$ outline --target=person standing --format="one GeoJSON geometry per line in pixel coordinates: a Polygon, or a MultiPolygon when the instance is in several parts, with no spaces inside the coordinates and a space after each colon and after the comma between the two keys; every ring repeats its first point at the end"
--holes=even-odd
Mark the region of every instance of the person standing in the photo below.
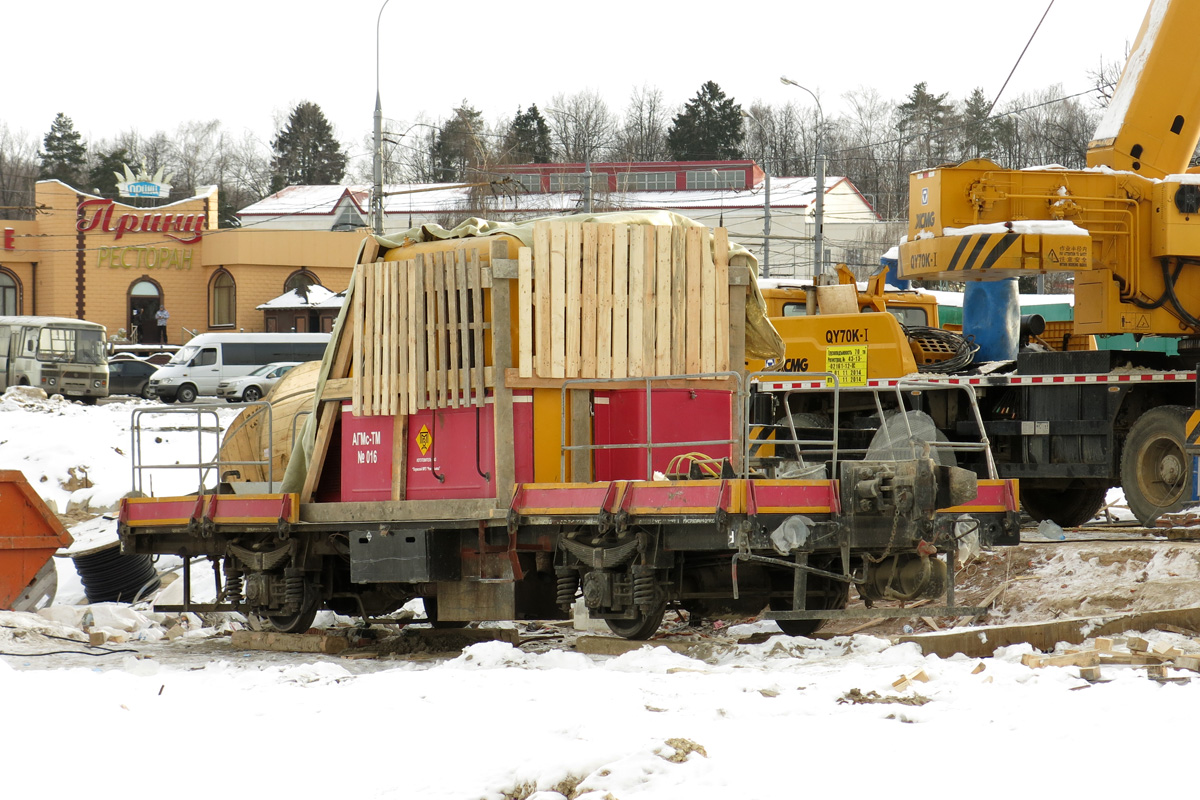
{"type": "Polygon", "coordinates": [[[157,323],[159,337],[157,341],[161,344],[167,344],[167,327],[170,314],[164,305],[160,307],[155,314],[155,318],[157,323]]]}

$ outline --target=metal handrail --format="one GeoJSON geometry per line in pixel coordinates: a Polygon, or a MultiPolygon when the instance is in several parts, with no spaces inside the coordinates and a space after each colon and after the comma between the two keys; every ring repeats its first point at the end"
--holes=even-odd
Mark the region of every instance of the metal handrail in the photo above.
{"type": "MultiPolygon", "coordinates": [[[[131,453],[132,487],[135,492],[143,495],[143,473],[150,470],[196,469],[198,481],[197,495],[206,494],[205,483],[210,473],[215,471],[219,482],[225,467],[250,465],[265,466],[269,484],[273,486],[273,459],[270,455],[260,460],[222,460],[221,455],[222,433],[219,417],[215,407],[204,405],[185,405],[181,406],[157,406],[135,409],[131,415],[131,453]],[[195,463],[176,463],[146,464],[142,453],[143,415],[157,415],[195,415],[195,430],[197,437],[197,456],[195,463]],[[204,456],[204,435],[210,432],[216,433],[215,457],[206,460],[204,456]],[[206,414],[213,418],[212,428],[206,429],[202,422],[206,414]]],[[[249,404],[258,408],[248,415],[244,424],[265,411],[267,417],[268,439],[273,444],[273,415],[271,405],[266,401],[255,401],[249,404]]]]}

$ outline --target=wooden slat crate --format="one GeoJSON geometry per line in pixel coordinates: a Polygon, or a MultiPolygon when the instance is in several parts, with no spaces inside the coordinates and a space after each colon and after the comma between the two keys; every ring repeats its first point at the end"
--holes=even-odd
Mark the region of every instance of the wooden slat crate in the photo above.
{"type": "Polygon", "coordinates": [[[518,251],[518,374],[525,378],[630,378],[729,371],[728,238],[723,228],[713,232],[713,248],[709,247],[709,229],[547,221],[535,225],[533,247],[518,251]]]}
{"type": "Polygon", "coordinates": [[[416,255],[412,260],[362,264],[356,276],[353,306],[353,413],[360,415],[405,415],[428,408],[457,408],[474,404],[482,407],[487,389],[493,386],[493,369],[485,364],[484,341],[483,289],[490,286],[490,273],[484,268],[477,251],[451,250],[416,255]]]}

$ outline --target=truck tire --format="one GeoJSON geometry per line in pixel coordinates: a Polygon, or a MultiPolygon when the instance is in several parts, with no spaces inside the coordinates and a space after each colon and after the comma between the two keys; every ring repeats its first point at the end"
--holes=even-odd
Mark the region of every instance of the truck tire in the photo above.
{"type": "Polygon", "coordinates": [[[1108,487],[1089,484],[1073,479],[1064,487],[1027,485],[1024,481],[1019,488],[1021,505],[1034,521],[1050,520],[1062,527],[1077,527],[1083,525],[1095,517],[1104,504],[1108,487]]]}
{"type": "Polygon", "coordinates": [[[1192,410],[1184,406],[1168,405],[1149,410],[1136,421],[1125,441],[1121,461],[1121,482],[1130,510],[1143,525],[1149,525],[1162,514],[1177,511],[1189,504],[1192,493],[1190,462],[1184,451],[1185,424],[1192,410]]]}
{"type": "Polygon", "coordinates": [[[189,384],[184,384],[178,391],[177,398],[180,403],[186,404],[190,404],[195,402],[197,398],[197,391],[195,387],[189,384]]]}

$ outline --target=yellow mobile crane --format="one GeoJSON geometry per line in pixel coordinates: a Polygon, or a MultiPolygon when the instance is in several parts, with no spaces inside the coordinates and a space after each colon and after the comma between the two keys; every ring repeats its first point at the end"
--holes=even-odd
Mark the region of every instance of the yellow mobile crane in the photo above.
{"type": "Polygon", "coordinates": [[[1194,481],[1185,452],[1185,424],[1194,405],[1197,356],[1200,352],[1200,177],[1189,165],[1200,136],[1200,64],[1191,41],[1200,24],[1200,4],[1181,0],[1152,0],[1113,99],[1090,144],[1086,169],[1005,169],[985,158],[911,174],[909,228],[898,259],[901,277],[986,281],[1061,270],[1074,274],[1076,333],[1177,337],[1180,356],[1108,351],[1020,354],[1013,373],[979,379],[980,406],[988,412],[987,429],[1004,476],[1020,478],[1022,498],[1031,514],[1067,522],[1082,521],[1098,508],[1108,487],[1120,484],[1134,514],[1145,523],[1190,501],[1194,481]]]}

